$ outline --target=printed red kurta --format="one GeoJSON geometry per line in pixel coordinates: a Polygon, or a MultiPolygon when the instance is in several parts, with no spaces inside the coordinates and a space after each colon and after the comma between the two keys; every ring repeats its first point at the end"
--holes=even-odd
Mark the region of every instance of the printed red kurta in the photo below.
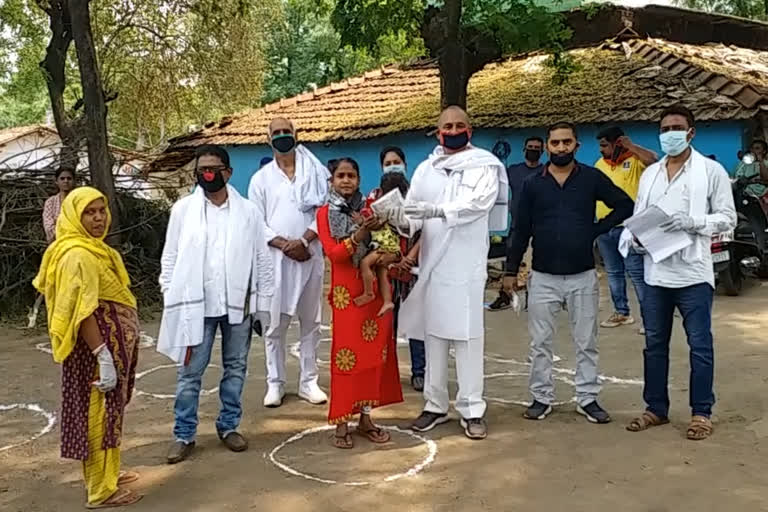
{"type": "Polygon", "coordinates": [[[317,219],[318,234],[326,256],[331,263],[331,285],[328,298],[332,309],[331,381],[329,423],[336,424],[347,422],[365,406],[376,407],[403,401],[396,351],[392,311],[381,317],[376,316],[382,305],[381,296],[362,307],[356,306],[352,299],[363,293],[363,284],[359,269],[352,264],[353,246],[350,239],[336,240],[330,234],[328,215],[329,208],[327,205],[318,210],[317,219]]]}

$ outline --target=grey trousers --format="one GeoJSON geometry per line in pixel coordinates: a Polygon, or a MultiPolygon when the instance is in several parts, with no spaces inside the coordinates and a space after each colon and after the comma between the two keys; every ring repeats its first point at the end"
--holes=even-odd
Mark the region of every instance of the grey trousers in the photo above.
{"type": "Polygon", "coordinates": [[[552,275],[535,271],[531,272],[528,285],[528,323],[531,340],[530,348],[532,363],[529,384],[530,392],[536,401],[549,405],[555,401],[555,390],[552,370],[553,362],[553,341],[556,331],[556,316],[566,305],[572,338],[576,346],[576,361],[577,365],[575,378],[576,398],[579,405],[584,406],[596,400],[600,387],[598,376],[598,350],[597,345],[599,292],[597,274],[594,269],[583,273],[568,275],[552,275]]]}

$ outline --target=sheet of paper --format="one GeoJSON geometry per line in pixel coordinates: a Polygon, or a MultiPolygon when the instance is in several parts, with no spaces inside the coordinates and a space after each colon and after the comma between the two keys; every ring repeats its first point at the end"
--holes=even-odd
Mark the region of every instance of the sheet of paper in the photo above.
{"type": "Polygon", "coordinates": [[[390,219],[392,211],[402,207],[404,203],[403,196],[398,188],[395,188],[378,199],[371,204],[371,208],[378,218],[383,219],[390,219]]]}
{"type": "Polygon", "coordinates": [[[694,242],[693,238],[687,233],[679,231],[669,233],[658,227],[670,218],[660,207],[652,206],[623,222],[626,227],[643,246],[649,254],[654,262],[657,263],[667,258],[673,254],[686,248],[694,242]]]}

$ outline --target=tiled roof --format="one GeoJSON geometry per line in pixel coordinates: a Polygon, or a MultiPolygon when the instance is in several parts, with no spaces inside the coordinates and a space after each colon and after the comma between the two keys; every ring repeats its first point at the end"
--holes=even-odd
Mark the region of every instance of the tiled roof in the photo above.
{"type": "MultiPolygon", "coordinates": [[[[476,128],[516,128],[541,127],[564,118],[580,123],[655,121],[665,107],[680,102],[688,105],[700,120],[746,119],[753,116],[768,97],[768,53],[731,47],[689,45],[654,39],[617,43],[607,42],[599,46],[571,51],[579,67],[563,85],[555,85],[544,55],[528,55],[490,64],[471,78],[468,93],[469,112],[476,128]]],[[[313,142],[364,139],[404,131],[431,130],[439,113],[441,88],[436,64],[427,62],[419,66],[378,70],[257,109],[249,110],[208,125],[201,131],[173,140],[165,157],[170,158],[175,151],[187,155],[190,148],[206,143],[237,145],[266,143],[267,124],[276,116],[291,118],[301,133],[302,141],[313,142]]]]}
{"type": "Polygon", "coordinates": [[[26,126],[21,126],[4,129],[0,129],[0,146],[4,145],[19,138],[35,133],[57,135],[57,131],[45,125],[28,125],[26,126]]]}

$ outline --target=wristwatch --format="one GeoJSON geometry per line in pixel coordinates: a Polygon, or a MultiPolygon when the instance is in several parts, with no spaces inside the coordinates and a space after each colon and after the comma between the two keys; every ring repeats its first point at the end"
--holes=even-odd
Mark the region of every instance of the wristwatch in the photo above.
{"type": "Polygon", "coordinates": [[[302,236],[300,239],[305,248],[309,248],[309,242],[302,236]]]}

